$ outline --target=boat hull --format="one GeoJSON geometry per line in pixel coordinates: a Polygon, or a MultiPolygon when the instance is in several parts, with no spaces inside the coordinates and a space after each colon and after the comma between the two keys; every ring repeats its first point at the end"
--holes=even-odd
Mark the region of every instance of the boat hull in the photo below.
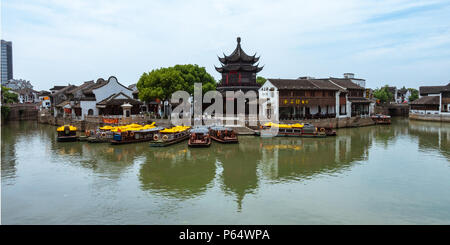
{"type": "Polygon", "coordinates": [[[311,138],[323,138],[327,137],[327,134],[305,134],[287,133],[278,133],[278,134],[274,136],[270,134],[261,134],[261,132],[257,132],[256,134],[261,137],[294,137],[311,138]]]}
{"type": "Polygon", "coordinates": [[[150,142],[150,147],[164,147],[175,144],[179,143],[188,139],[189,138],[189,134],[187,134],[179,138],[167,141],[159,140],[150,142]]]}
{"type": "Polygon", "coordinates": [[[223,139],[213,136],[211,136],[211,139],[217,142],[224,144],[235,144],[239,143],[238,139],[237,138],[231,139],[223,139]]]}
{"type": "Polygon", "coordinates": [[[110,140],[111,144],[115,145],[124,144],[138,143],[151,141],[154,139],[137,139],[123,140],[119,140],[121,141],[113,140],[114,139],[110,140]]]}
{"type": "Polygon", "coordinates": [[[208,141],[204,143],[194,143],[190,141],[188,142],[188,146],[194,148],[205,148],[210,147],[211,143],[211,139],[208,139],[210,140],[206,140],[208,141]]]}
{"type": "Polygon", "coordinates": [[[57,139],[58,142],[73,142],[78,140],[78,136],[58,136],[57,139]]]}

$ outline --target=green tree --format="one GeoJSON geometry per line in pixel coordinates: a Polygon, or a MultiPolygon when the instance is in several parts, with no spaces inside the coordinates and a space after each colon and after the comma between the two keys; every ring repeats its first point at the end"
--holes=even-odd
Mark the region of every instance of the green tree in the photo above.
{"type": "Polygon", "coordinates": [[[258,76],[256,79],[256,83],[260,84],[258,85],[263,85],[266,81],[267,79],[261,76],[258,76]]]}
{"type": "Polygon", "coordinates": [[[1,86],[1,95],[2,103],[13,103],[18,102],[18,95],[14,93],[8,92],[12,89],[4,86],[1,86]]]}
{"type": "Polygon", "coordinates": [[[188,64],[184,65],[174,65],[174,69],[180,72],[182,77],[187,84],[184,90],[193,95],[194,89],[194,83],[202,83],[202,92],[204,93],[208,91],[216,89],[216,82],[213,76],[206,72],[206,70],[204,67],[200,67],[197,65],[188,64]]]}
{"type": "MultiPolygon", "coordinates": [[[[186,65],[177,65],[173,67],[162,68],[153,70],[147,73],[143,73],[137,83],[137,87],[139,91],[139,99],[146,102],[150,102],[151,100],[158,99],[165,101],[169,100],[173,93],[180,90],[185,91],[192,95],[194,91],[194,83],[201,83],[203,92],[204,93],[208,91],[216,89],[216,80],[208,73],[207,73],[205,68],[197,65],[188,64],[186,65]]],[[[164,116],[167,115],[165,106],[164,108],[164,116]]]]}
{"type": "Polygon", "coordinates": [[[408,98],[409,102],[411,102],[418,99],[419,97],[419,91],[416,89],[412,88],[408,88],[408,90],[409,90],[411,94],[408,98]]]}
{"type": "Polygon", "coordinates": [[[386,85],[383,87],[375,89],[373,94],[376,99],[380,100],[381,103],[384,103],[389,101],[393,99],[393,97],[392,93],[389,92],[389,88],[388,85],[386,85]]]}
{"type": "Polygon", "coordinates": [[[185,91],[193,95],[194,83],[202,83],[202,89],[204,93],[211,90],[215,90],[216,86],[216,81],[210,74],[206,72],[205,68],[190,64],[186,65],[177,65],[173,67],[162,68],[153,70],[150,72],[142,74],[137,84],[137,87],[139,91],[139,98],[144,101],[148,102],[154,99],[166,100],[170,98],[171,94],[179,90],[185,91]]]}

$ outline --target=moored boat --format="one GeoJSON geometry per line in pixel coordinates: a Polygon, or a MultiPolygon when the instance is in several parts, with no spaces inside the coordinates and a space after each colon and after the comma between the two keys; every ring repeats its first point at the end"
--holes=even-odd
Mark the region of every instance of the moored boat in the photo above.
{"type": "Polygon", "coordinates": [[[58,132],[57,141],[62,142],[78,141],[78,137],[76,132],[77,128],[71,125],[64,125],[62,126],[57,128],[57,134],[58,132]]]}
{"type": "Polygon", "coordinates": [[[90,143],[107,143],[111,142],[112,139],[114,134],[115,133],[110,131],[116,127],[108,126],[99,127],[99,128],[95,130],[86,130],[85,134],[87,137],[87,141],[90,143]]]}
{"type": "Polygon", "coordinates": [[[135,127],[136,128],[131,128],[124,130],[123,131],[119,129],[117,132],[115,132],[111,141],[111,144],[125,144],[142,142],[153,141],[155,136],[159,131],[163,129],[162,127],[156,127],[152,126],[154,127],[149,127],[147,128],[143,127],[139,128],[135,127]]]}
{"type": "Polygon", "coordinates": [[[190,127],[186,126],[174,126],[176,127],[168,128],[159,131],[159,133],[155,134],[153,139],[150,143],[151,148],[152,147],[162,147],[178,143],[188,139],[189,137],[190,127]]]}
{"type": "Polygon", "coordinates": [[[332,129],[334,128],[328,127],[323,127],[318,130],[321,131],[326,132],[324,133],[328,136],[336,136],[337,134],[335,130],[332,129]]]}
{"type": "Polygon", "coordinates": [[[214,126],[210,128],[210,137],[215,141],[222,143],[236,143],[240,142],[238,140],[237,133],[232,129],[227,127],[219,126],[214,126]]]}
{"type": "Polygon", "coordinates": [[[209,147],[211,144],[211,138],[209,134],[209,131],[207,127],[197,127],[199,128],[194,128],[190,130],[190,136],[188,142],[188,146],[191,147],[209,147]]]}
{"type": "Polygon", "coordinates": [[[376,123],[374,124],[391,124],[391,117],[386,115],[378,114],[371,116],[372,120],[376,123]]]}
{"type": "MultiPolygon", "coordinates": [[[[307,124],[298,124],[300,123],[292,124],[281,124],[267,123],[262,126],[260,131],[256,133],[262,137],[269,136],[280,136],[303,137],[327,137],[326,129],[324,128],[317,129],[314,125],[306,123],[307,124]],[[278,128],[278,131],[276,135],[272,135],[272,132],[266,132],[264,131],[273,127],[278,128]]],[[[334,133],[331,130],[330,134],[334,133]]]]}

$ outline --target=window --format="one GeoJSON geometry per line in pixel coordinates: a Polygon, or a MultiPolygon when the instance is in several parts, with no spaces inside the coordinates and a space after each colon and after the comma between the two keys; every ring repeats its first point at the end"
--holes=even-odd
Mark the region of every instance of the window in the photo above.
{"type": "Polygon", "coordinates": [[[88,111],[88,115],[93,115],[93,109],[89,109],[88,111]]]}

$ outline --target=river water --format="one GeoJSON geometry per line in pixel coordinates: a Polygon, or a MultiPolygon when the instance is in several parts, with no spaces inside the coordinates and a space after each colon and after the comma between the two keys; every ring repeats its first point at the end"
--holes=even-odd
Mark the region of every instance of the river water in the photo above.
{"type": "Polygon", "coordinates": [[[1,145],[1,220],[3,224],[450,224],[450,124],[393,119],[393,125],[375,126],[337,130],[338,136],[321,139],[295,138],[262,138],[250,136],[241,136],[239,145],[224,145],[213,142],[212,147],[205,149],[191,149],[184,143],[164,148],[152,148],[145,143],[114,146],[107,144],[90,144],[86,142],[56,143],[56,127],[32,122],[9,123],[2,126],[1,145]]]}

